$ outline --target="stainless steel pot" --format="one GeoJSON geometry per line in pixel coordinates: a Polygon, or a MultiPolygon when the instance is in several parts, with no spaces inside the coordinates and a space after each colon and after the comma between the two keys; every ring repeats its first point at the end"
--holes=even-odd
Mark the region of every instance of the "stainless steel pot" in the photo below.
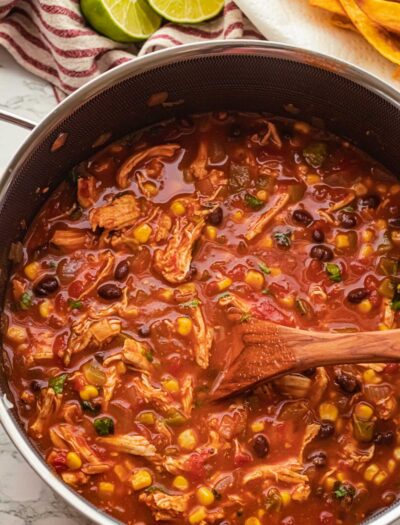
{"type": "MultiPolygon", "coordinates": [[[[3,302],[9,264],[8,255],[11,242],[21,239],[25,232],[25,224],[29,224],[46,197],[37,188],[55,188],[73,165],[95,152],[101,139],[112,140],[134,130],[176,115],[206,111],[235,109],[293,116],[321,125],[350,140],[379,160],[396,174],[400,169],[400,94],[376,78],[359,69],[325,56],[280,44],[247,40],[243,41],[205,42],[155,53],[120,66],[86,85],[65,100],[39,124],[25,141],[10,163],[0,184],[0,300],[3,302]]],[[[9,436],[30,465],[56,492],[88,518],[99,525],[109,525],[119,523],[98,510],[72,490],[53,474],[27,438],[18,419],[13,405],[14,401],[6,381],[4,369],[8,365],[0,358],[0,419],[9,436]]],[[[393,525],[400,516],[400,505],[396,505],[368,520],[371,525],[393,525]]],[[[18,118],[3,114],[3,118],[15,123],[18,118]]],[[[33,127],[31,122],[21,122],[26,128],[33,127]]]]}

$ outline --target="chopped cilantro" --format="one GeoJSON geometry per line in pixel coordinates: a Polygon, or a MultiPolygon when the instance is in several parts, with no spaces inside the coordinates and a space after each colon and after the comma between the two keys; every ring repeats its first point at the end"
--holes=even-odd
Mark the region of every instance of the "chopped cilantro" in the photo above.
{"type": "Polygon", "coordinates": [[[53,261],[49,261],[48,265],[49,267],[54,269],[57,268],[57,262],[52,260],[53,261]]]}
{"type": "Polygon", "coordinates": [[[297,299],[295,302],[296,309],[299,311],[300,315],[304,316],[308,314],[308,306],[306,302],[302,299],[297,299]]]}
{"type": "Polygon", "coordinates": [[[75,300],[70,298],[69,300],[68,298],[68,304],[71,309],[81,309],[83,305],[83,302],[80,300],[75,300]]]}
{"type": "Polygon", "coordinates": [[[270,268],[264,263],[262,261],[258,266],[259,268],[264,274],[269,275],[271,272],[270,268]]]}
{"type": "Polygon", "coordinates": [[[245,201],[248,206],[254,209],[258,209],[262,207],[265,203],[261,200],[254,196],[248,193],[246,193],[245,197],[245,201]]]}
{"type": "Polygon", "coordinates": [[[396,287],[395,286],[395,291],[391,303],[390,301],[390,306],[392,310],[396,311],[400,311],[400,286],[398,283],[396,287]]]}
{"type": "Polygon", "coordinates": [[[102,417],[94,420],[93,424],[96,432],[99,436],[106,436],[112,434],[114,434],[114,422],[111,418],[107,417],[102,417]]]}
{"type": "Polygon", "coordinates": [[[24,292],[21,296],[19,303],[20,308],[23,310],[27,310],[32,306],[33,302],[33,296],[31,292],[24,292]]]}
{"type": "Polygon", "coordinates": [[[353,206],[349,205],[345,207],[344,206],[343,211],[349,212],[350,213],[355,212],[355,208],[353,206]]]}
{"type": "Polygon", "coordinates": [[[307,164],[314,168],[320,168],[326,160],[328,153],[327,145],[323,142],[313,142],[306,146],[303,150],[303,156],[307,164]]]}
{"type": "Polygon", "coordinates": [[[264,288],[266,289],[263,289],[261,293],[264,295],[272,295],[272,293],[270,289],[268,288],[264,288]]]}
{"type": "Polygon", "coordinates": [[[225,292],[221,294],[220,294],[218,298],[219,299],[229,297],[231,294],[229,292],[225,292]]]}
{"type": "Polygon", "coordinates": [[[337,264],[333,263],[326,263],[325,268],[326,273],[327,273],[330,280],[334,282],[340,282],[342,279],[341,271],[339,266],[337,264]]]}
{"type": "Polygon", "coordinates": [[[341,499],[349,497],[352,499],[354,497],[355,493],[355,488],[349,483],[341,483],[336,486],[335,485],[334,495],[337,499],[341,499]]]}
{"type": "Polygon", "coordinates": [[[196,298],[194,299],[180,304],[181,307],[186,308],[197,308],[201,303],[202,302],[198,299],[196,298]]]}
{"type": "Polygon", "coordinates": [[[142,354],[149,362],[153,362],[154,358],[152,352],[148,349],[144,349],[142,350],[142,354]]]}
{"type": "Polygon", "coordinates": [[[63,374],[56,376],[49,379],[48,384],[49,388],[52,388],[56,394],[61,394],[63,393],[64,385],[68,377],[68,374],[63,374]]]}
{"type": "Polygon", "coordinates": [[[286,248],[290,248],[292,242],[291,239],[291,233],[275,232],[273,235],[273,237],[276,242],[278,246],[278,247],[286,249],[286,248]]]}

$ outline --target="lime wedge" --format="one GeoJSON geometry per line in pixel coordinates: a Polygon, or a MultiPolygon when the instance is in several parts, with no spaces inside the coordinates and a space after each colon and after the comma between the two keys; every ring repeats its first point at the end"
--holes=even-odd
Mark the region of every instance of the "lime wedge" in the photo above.
{"type": "Polygon", "coordinates": [[[91,26],[98,32],[118,42],[131,42],[146,39],[152,35],[160,26],[161,22],[161,18],[149,5],[146,0],[81,0],[80,4],[83,15],[91,26]]]}
{"type": "Polygon", "coordinates": [[[224,4],[224,0],[148,0],[153,9],[166,19],[172,22],[181,23],[187,23],[192,24],[204,21],[214,17],[220,12],[224,4]]]}

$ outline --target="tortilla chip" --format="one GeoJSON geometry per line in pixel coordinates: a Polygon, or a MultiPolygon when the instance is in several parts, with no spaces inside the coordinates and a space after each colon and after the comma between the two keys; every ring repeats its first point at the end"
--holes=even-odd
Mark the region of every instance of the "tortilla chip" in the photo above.
{"type": "Polygon", "coordinates": [[[358,5],[371,20],[388,30],[396,33],[400,33],[400,3],[387,0],[357,0],[358,5]]]}
{"type": "Polygon", "coordinates": [[[392,62],[400,65],[400,37],[388,31],[384,28],[373,22],[358,5],[355,0],[340,0],[341,5],[354,25],[363,36],[379,53],[392,62]]]}

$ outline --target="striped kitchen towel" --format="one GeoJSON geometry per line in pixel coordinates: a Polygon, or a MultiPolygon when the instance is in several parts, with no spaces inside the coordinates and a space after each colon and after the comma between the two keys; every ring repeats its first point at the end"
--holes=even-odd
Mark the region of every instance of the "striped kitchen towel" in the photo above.
{"type": "Polygon", "coordinates": [[[137,56],[161,49],[190,42],[196,42],[208,39],[249,38],[264,38],[242,13],[232,0],[226,0],[222,14],[211,21],[195,26],[171,24],[164,25],[143,44],[126,45],[114,42],[98,34],[87,25],[81,14],[78,0],[0,0],[0,42],[24,68],[48,81],[55,86],[59,94],[69,94],[87,81],[112,68],[137,56]]]}

